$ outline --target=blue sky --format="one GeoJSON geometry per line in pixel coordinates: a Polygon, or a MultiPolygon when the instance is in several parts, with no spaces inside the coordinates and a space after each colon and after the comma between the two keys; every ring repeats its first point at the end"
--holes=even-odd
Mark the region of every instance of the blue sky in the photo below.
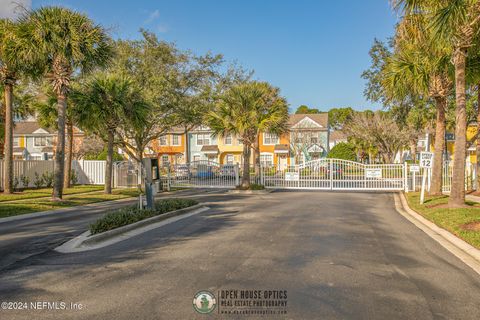
{"type": "Polygon", "coordinates": [[[113,37],[136,38],[140,27],[156,32],[160,38],[177,44],[180,48],[189,49],[200,55],[209,51],[223,54],[227,60],[235,60],[246,68],[255,70],[255,78],[267,81],[280,88],[293,110],[301,103],[324,110],[334,107],[350,106],[357,109],[382,107],[366,101],[363,95],[364,82],[360,75],[370,64],[368,52],[374,38],[385,39],[393,34],[396,16],[392,11],[387,0],[337,0],[333,1],[313,0],[280,1],[270,0],[202,0],[151,1],[143,0],[130,1],[82,0],[33,0],[33,7],[54,4],[63,5],[86,13],[96,21],[111,29],[113,37]]]}

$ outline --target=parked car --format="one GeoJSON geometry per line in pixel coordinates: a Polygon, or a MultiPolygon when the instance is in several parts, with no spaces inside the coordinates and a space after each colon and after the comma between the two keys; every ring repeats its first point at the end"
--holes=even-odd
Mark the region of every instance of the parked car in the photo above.
{"type": "Polygon", "coordinates": [[[220,175],[223,177],[233,177],[233,179],[236,175],[235,165],[229,164],[225,164],[227,165],[223,165],[220,170],[220,175]]]}
{"type": "Polygon", "coordinates": [[[205,164],[198,164],[196,168],[196,172],[194,175],[194,177],[199,178],[210,178],[214,177],[215,174],[214,173],[213,167],[205,164]]]}

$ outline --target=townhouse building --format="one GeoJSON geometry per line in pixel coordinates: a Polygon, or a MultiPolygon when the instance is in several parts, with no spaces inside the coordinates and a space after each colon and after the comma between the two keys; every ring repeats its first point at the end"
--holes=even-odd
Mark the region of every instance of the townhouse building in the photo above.
{"type": "Polygon", "coordinates": [[[161,165],[164,166],[172,165],[183,164],[187,162],[186,151],[186,140],[183,128],[175,127],[165,134],[161,136],[156,140],[152,141],[151,148],[153,152],[157,154],[161,165]]]}
{"type": "MultiPolygon", "coordinates": [[[[56,143],[56,132],[49,128],[43,127],[35,120],[30,119],[26,121],[19,121],[15,123],[13,131],[13,158],[16,160],[53,160],[56,143]]],[[[75,153],[82,147],[84,134],[78,128],[74,127],[74,133],[73,152],[75,153]]]]}
{"type": "MultiPolygon", "coordinates": [[[[300,164],[326,156],[329,150],[328,113],[322,114],[295,114],[290,116],[288,132],[279,136],[273,133],[263,132],[259,135],[260,162],[265,166],[274,166],[280,169],[284,169],[291,165],[300,164]]],[[[182,128],[174,128],[170,131],[152,143],[152,149],[157,155],[163,166],[206,160],[223,164],[242,164],[243,145],[241,139],[235,135],[215,136],[210,128],[206,126],[199,126],[185,134],[182,128]]],[[[253,151],[251,161],[253,165],[253,151]]]]}

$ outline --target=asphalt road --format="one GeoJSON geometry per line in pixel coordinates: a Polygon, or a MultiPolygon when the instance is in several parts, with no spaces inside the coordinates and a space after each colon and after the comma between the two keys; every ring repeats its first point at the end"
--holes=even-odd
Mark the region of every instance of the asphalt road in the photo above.
{"type": "MultiPolygon", "coordinates": [[[[480,319],[480,276],[398,214],[393,207],[393,194],[314,192],[277,192],[269,194],[247,197],[239,195],[215,194],[202,196],[212,209],[102,249],[72,254],[62,254],[47,250],[16,263],[0,273],[0,301],[51,302],[82,303],[83,310],[0,310],[0,319],[248,319],[254,316],[218,314],[226,307],[216,308],[212,314],[202,315],[193,311],[192,300],[198,290],[209,290],[218,296],[220,290],[279,290],[288,292],[286,315],[260,316],[264,319],[480,319]]],[[[24,229],[1,235],[7,239],[24,237],[29,231],[24,229]]],[[[45,225],[39,233],[67,232],[63,228],[45,225]]]]}

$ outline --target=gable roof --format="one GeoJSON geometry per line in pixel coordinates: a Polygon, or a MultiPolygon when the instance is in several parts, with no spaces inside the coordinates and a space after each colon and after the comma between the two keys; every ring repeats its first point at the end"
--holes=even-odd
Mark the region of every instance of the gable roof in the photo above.
{"type": "Polygon", "coordinates": [[[42,127],[38,122],[34,121],[22,121],[20,122],[16,122],[14,125],[14,134],[32,134],[36,132],[37,130],[41,129],[47,132],[48,133],[52,134],[55,132],[54,131],[48,128],[42,127]]]}
{"type": "Polygon", "coordinates": [[[291,114],[290,116],[289,123],[289,127],[292,127],[296,125],[308,117],[311,121],[312,120],[321,126],[326,129],[328,128],[328,113],[321,113],[317,114],[291,114]]]}

